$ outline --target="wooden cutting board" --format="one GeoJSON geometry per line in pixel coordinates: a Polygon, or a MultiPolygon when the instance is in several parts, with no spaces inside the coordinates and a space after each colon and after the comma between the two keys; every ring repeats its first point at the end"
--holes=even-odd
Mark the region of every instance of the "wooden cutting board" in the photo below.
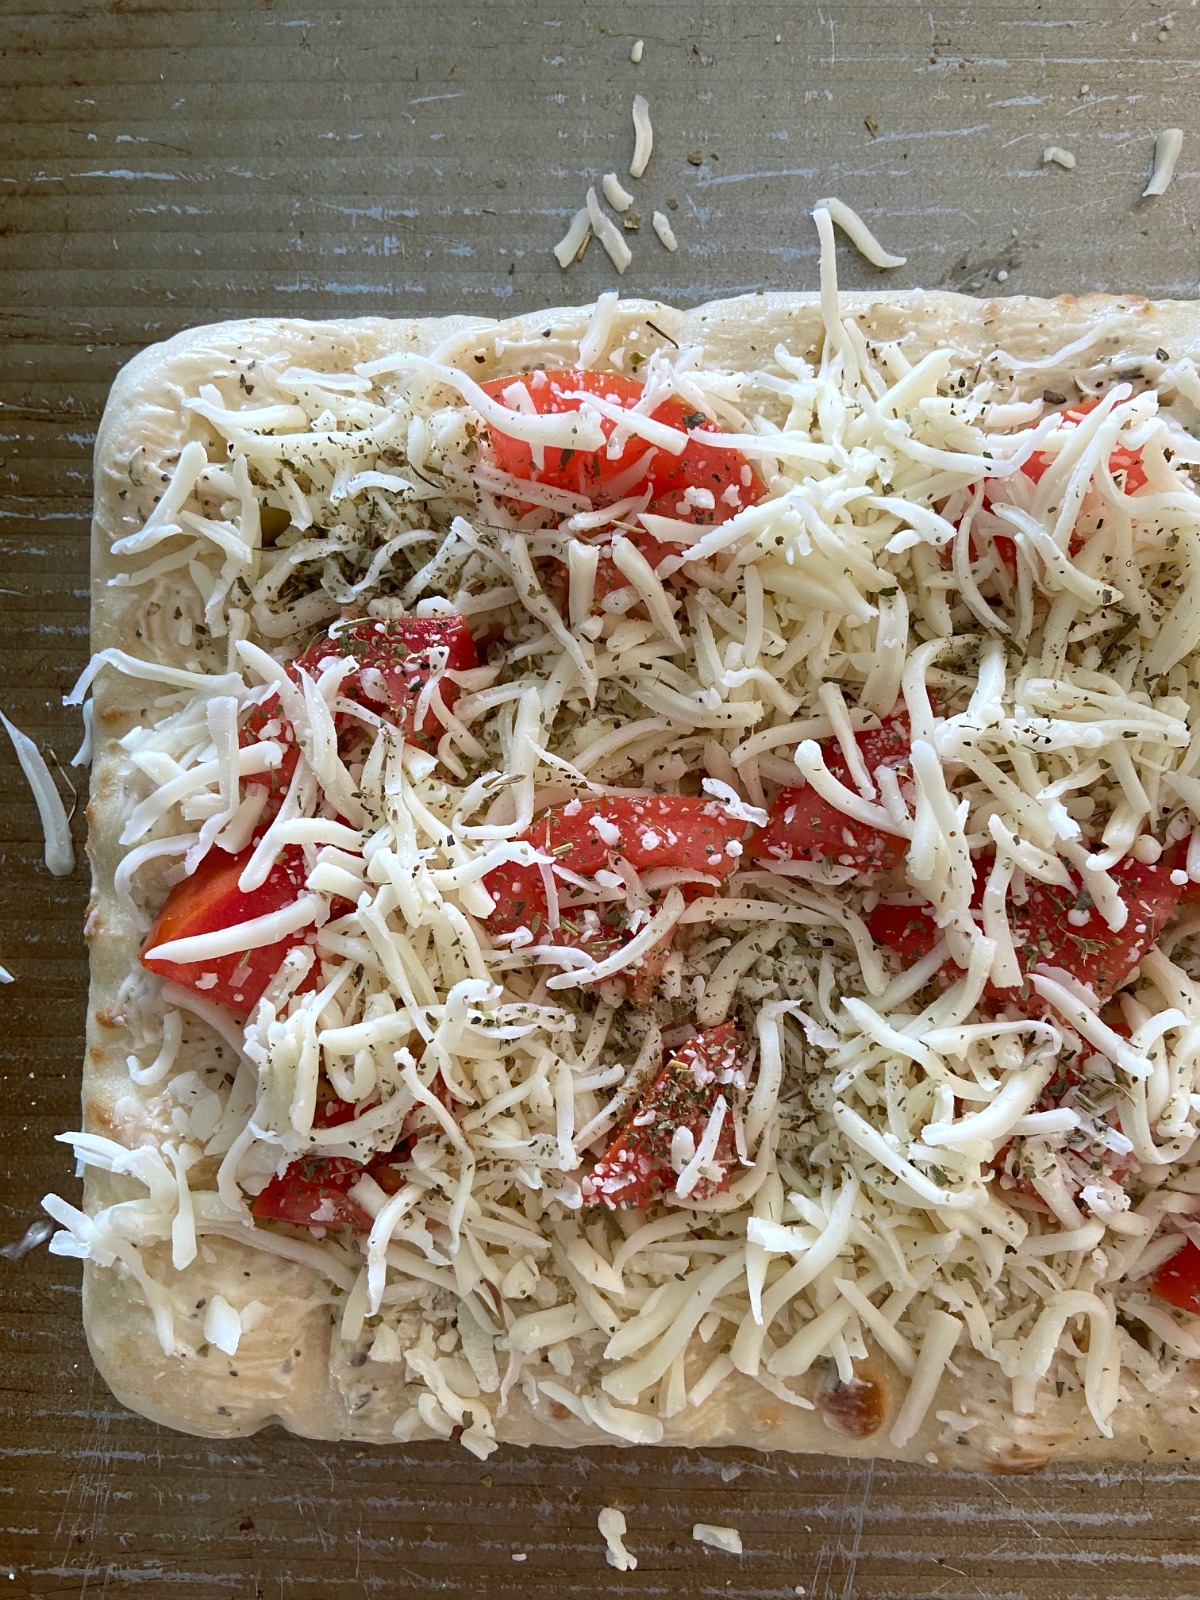
{"type": "MultiPolygon", "coordinates": [[[[759,287],[815,287],[817,242],[806,209],[828,192],[859,206],[908,263],[891,281],[988,293],[1138,289],[1162,297],[1196,290],[1197,13],[1130,0],[976,0],[972,5],[629,1],[450,4],[450,0],[11,1],[0,8],[0,609],[0,707],[66,761],[80,732],[59,701],[87,657],[89,455],[107,384],[139,347],[193,323],[246,314],[509,312],[589,298],[618,280],[596,245],[565,278],[549,253],[592,180],[629,165],[632,94],[647,94],[657,135],[624,289],[687,301],[759,287]],[[1171,123],[1188,130],[1178,177],[1165,199],[1141,202],[1156,133],[1171,123]],[[655,207],[671,217],[680,249],[669,255],[648,229],[655,207]],[[1075,151],[1074,172],[1042,164],[1049,144],[1075,151]]],[[[405,1595],[840,1597],[1180,1597],[1200,1592],[1195,1469],[1059,1470],[1036,1479],[985,1478],[742,1452],[506,1452],[484,1465],[454,1448],[325,1446],[276,1434],[220,1445],[167,1433],[118,1408],[92,1372],[80,1330],[77,1265],[36,1251],[19,1264],[0,1259],[0,1597],[186,1594],[192,1600],[405,1595]],[[606,1566],[595,1514],[604,1503],[623,1508],[638,1571],[621,1575],[606,1566]],[[736,1525],[746,1553],[726,1556],[691,1541],[695,1521],[736,1525]]],[[[87,885],[46,875],[34,806],[7,747],[0,748],[0,957],[17,978],[0,996],[0,1244],[21,1236],[47,1188],[74,1194],[70,1157],[53,1136],[76,1122],[86,972],[80,930],[87,885]]],[[[842,280],[863,287],[880,277],[847,251],[842,280]]]]}

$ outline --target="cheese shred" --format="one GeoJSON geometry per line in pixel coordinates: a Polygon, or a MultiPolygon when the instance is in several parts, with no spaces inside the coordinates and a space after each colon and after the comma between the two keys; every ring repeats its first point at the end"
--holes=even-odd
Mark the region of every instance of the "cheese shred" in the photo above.
{"type": "Polygon", "coordinates": [[[846,235],[868,262],[881,269],[893,269],[905,265],[907,258],[887,251],[858,213],[838,198],[828,198],[817,202],[818,207],[827,210],[832,220],[846,235]]]}
{"type": "Polygon", "coordinates": [[[1163,195],[1173,180],[1183,141],[1183,131],[1176,127],[1164,129],[1156,140],[1152,173],[1143,193],[1143,197],[1159,197],[1163,195]]]}
{"type": "Polygon", "coordinates": [[[653,147],[653,135],[648,102],[640,93],[633,96],[632,113],[635,137],[634,151],[629,168],[630,175],[637,180],[643,176],[649,162],[653,147]]]}
{"type": "Polygon", "coordinates": [[[54,876],[67,876],[74,870],[75,860],[66,810],[48,766],[37,745],[0,712],[0,720],[6,730],[36,803],[44,837],[44,857],[47,868],[54,876]]]}
{"type": "Polygon", "coordinates": [[[668,218],[663,212],[656,210],[652,217],[652,226],[657,237],[667,250],[673,252],[677,250],[678,246],[676,236],[668,218]]]}
{"type": "Polygon", "coordinates": [[[602,209],[594,188],[588,188],[586,201],[587,213],[591,227],[618,272],[623,275],[632,260],[632,254],[621,232],[612,220],[602,209]]]}

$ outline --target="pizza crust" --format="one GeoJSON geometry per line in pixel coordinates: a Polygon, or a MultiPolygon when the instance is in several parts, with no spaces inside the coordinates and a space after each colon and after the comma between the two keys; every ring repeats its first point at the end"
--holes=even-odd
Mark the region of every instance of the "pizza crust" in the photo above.
{"type": "MultiPolygon", "coordinates": [[[[119,1401],[163,1424],[207,1437],[245,1435],[273,1421],[309,1437],[389,1440],[394,1419],[416,1400],[401,1369],[341,1343],[327,1281],[311,1267],[262,1253],[235,1239],[204,1237],[193,1265],[173,1273],[165,1245],[155,1263],[181,1329],[191,1330],[200,1353],[162,1354],[144,1292],[124,1272],[85,1265],[84,1316],[92,1357],[119,1401]],[[231,1358],[201,1341],[204,1307],[218,1292],[238,1309],[257,1299],[266,1309],[231,1358]]],[[[137,590],[108,582],[133,564],[112,555],[112,543],[142,526],[170,463],[202,427],[181,403],[199,384],[287,350],[296,364],[339,371],[397,350],[428,352],[452,337],[486,357],[470,370],[485,378],[554,354],[573,356],[592,307],[556,309],[500,322],[471,318],[332,321],[253,320],[190,331],[140,354],[116,379],[98,435],[92,553],[92,649],[117,646],[170,659],[137,590]]],[[[1057,1457],[1189,1457],[1200,1440],[1200,1387],[1174,1380],[1169,1394],[1152,1394],[1134,1380],[1121,1394],[1112,1439],[1100,1436],[1077,1391],[1040,1401],[1036,1417],[1013,1417],[1007,1382],[982,1356],[960,1352],[919,1434],[900,1447],[888,1439],[906,1384],[880,1352],[863,1375],[878,1386],[867,1407],[830,1402],[828,1378],[814,1369],[801,1384],[813,1409],[789,1405],[736,1374],[707,1405],[665,1422],[663,1443],[699,1447],[728,1445],[936,1462],[940,1465],[1030,1471],[1057,1457]],[[866,1434],[845,1431],[864,1411],[880,1425],[866,1434]]],[[[93,890],[87,925],[91,974],[83,1090],[85,1128],[131,1146],[161,1140],[168,1125],[162,1095],[132,1083],[125,1062],[148,1042],[135,1037],[124,1011],[130,983],[148,983],[136,961],[141,939],[113,886],[128,803],[125,761],[116,740],[136,722],[153,687],[111,672],[100,675],[94,690],[95,753],[89,819],[93,890]]],[[[1123,373],[1162,355],[1200,357],[1200,314],[1194,305],[1107,297],[981,301],[951,294],[842,295],[841,314],[856,319],[868,339],[905,338],[909,354],[946,344],[976,360],[999,348],[1026,361],[1100,330],[1078,365],[1101,361],[1123,373]]],[[[745,296],[682,311],[655,302],[625,301],[618,310],[613,335],[648,319],[664,337],[703,347],[705,366],[738,368],[762,362],[780,341],[803,353],[823,336],[816,296],[773,293],[745,296]]],[[[526,1446],[620,1443],[555,1406],[533,1410],[516,1389],[496,1429],[499,1439],[526,1446]]],[[[88,1169],[84,1201],[89,1213],[118,1199],[123,1180],[88,1169]]],[[[1021,378],[1023,393],[1038,393],[1061,373],[1034,368],[1021,378]]],[[[273,398],[265,381],[255,398],[273,398]]]]}

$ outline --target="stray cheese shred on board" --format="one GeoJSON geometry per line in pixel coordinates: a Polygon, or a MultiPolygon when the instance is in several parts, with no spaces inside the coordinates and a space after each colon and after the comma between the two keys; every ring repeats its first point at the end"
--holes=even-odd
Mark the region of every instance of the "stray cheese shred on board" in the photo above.
{"type": "MultiPolygon", "coordinates": [[[[153,516],[125,541],[150,601],[169,591],[180,644],[207,634],[211,673],[168,672],[110,650],[88,670],[144,675],[158,716],[124,738],[134,783],[117,886],[146,932],[124,999],[147,1044],[129,1063],[132,1084],[161,1088],[174,1133],[162,1149],[70,1135],[81,1161],[125,1174],[127,1197],[90,1218],[52,1197],[57,1250],[132,1271],[150,1298],[164,1352],[181,1336],[141,1254],[166,1241],[178,1271],[221,1234],[324,1272],[339,1338],[405,1370],[419,1400],[393,1424],[398,1439],[433,1430],[486,1456],[514,1392],[631,1443],[656,1443],[668,1418],[720,1404],[723,1385],[752,1383],[772,1405],[810,1406],[808,1376],[829,1369],[849,1391],[871,1353],[897,1375],[889,1440],[900,1449],[929,1421],[941,1380],[967,1352],[989,1364],[1018,1418],[1067,1384],[1106,1434],[1126,1371],[1168,1370],[1200,1350],[1200,1236],[1193,1215],[1200,1095],[1200,529],[1199,446],[1145,386],[1089,366],[1073,394],[1005,404],[984,369],[952,383],[949,349],[912,361],[839,316],[827,240],[822,346],[764,353],[762,370],[706,371],[691,350],[613,342],[615,296],[602,299],[579,349],[515,353],[510,375],[480,383],[457,360],[475,335],[456,336],[431,357],[396,354],[338,375],[290,367],[273,375],[292,402],[268,405],[214,382],[186,398],[217,443],[186,446],[153,516]],[[176,1070],[198,1018],[236,1046],[236,1072],[176,1070]]],[[[249,1322],[224,1298],[205,1317],[206,1337],[232,1353],[249,1322]]]]}

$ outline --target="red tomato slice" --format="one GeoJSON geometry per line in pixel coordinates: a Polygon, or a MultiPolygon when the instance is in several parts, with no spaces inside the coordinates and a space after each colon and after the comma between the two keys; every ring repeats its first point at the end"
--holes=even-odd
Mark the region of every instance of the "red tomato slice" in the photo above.
{"type": "Polygon", "coordinates": [[[1188,1313],[1200,1316],[1200,1249],[1190,1239],[1186,1239],[1181,1249],[1157,1269],[1151,1281],[1151,1292],[1159,1298],[1188,1313]]]}
{"type": "MultiPolygon", "coordinates": [[[[294,1162],[250,1203],[255,1217],[326,1228],[349,1226],[359,1233],[369,1232],[372,1217],[345,1192],[366,1173],[388,1194],[396,1193],[406,1180],[403,1169],[418,1135],[415,1114],[410,1114],[396,1143],[389,1150],[378,1152],[362,1164],[349,1158],[310,1154],[294,1162]]],[[[320,1079],[313,1125],[317,1128],[344,1126],[354,1121],[364,1107],[340,1099],[324,1078],[320,1079]]],[[[440,1093],[440,1079],[434,1084],[434,1093],[440,1093]]]]}
{"type": "MultiPolygon", "coordinates": [[[[1163,851],[1157,864],[1160,869],[1168,873],[1176,870],[1186,871],[1188,848],[1188,841],[1184,840],[1167,846],[1163,851]]],[[[1177,909],[1181,911],[1200,904],[1200,882],[1189,880],[1179,886],[1179,899],[1177,909]]]]}
{"type": "MultiPolygon", "coordinates": [[[[1125,982],[1170,920],[1182,892],[1164,868],[1127,858],[1112,871],[1130,911],[1125,927],[1114,933],[1096,910],[1087,892],[1077,883],[1070,888],[1034,883],[1025,902],[1009,904],[1009,921],[1020,968],[1026,975],[1041,965],[1059,967],[1092,988],[1099,1000],[1107,999],[1125,982]]],[[[876,942],[899,953],[909,965],[931,950],[939,936],[930,906],[879,905],[866,916],[867,926],[876,942]]],[[[1018,1001],[1018,991],[989,985],[990,992],[1000,1001],[1018,1001]]],[[[977,899],[982,892],[983,875],[977,874],[977,899]]]]}
{"type": "MultiPolygon", "coordinates": [[[[490,427],[491,445],[497,466],[517,478],[567,490],[602,505],[651,485],[653,493],[649,511],[694,523],[720,524],[762,497],[764,487],[740,451],[704,444],[694,436],[697,431],[717,431],[702,412],[693,412],[678,398],[669,398],[650,414],[654,420],[692,432],[692,440],[678,457],[656,449],[637,436],[628,439],[619,455],[610,459],[604,449],[546,451],[544,465],[535,467],[531,446],[490,427]],[[688,488],[711,490],[714,507],[679,506],[688,488]],[[646,473],[640,480],[630,469],[645,458],[646,473]]],[[[482,386],[491,397],[505,405],[505,392],[513,383],[524,383],[538,415],[565,414],[581,410],[581,395],[594,395],[630,410],[644,394],[640,384],[618,374],[583,370],[539,371],[527,375],[490,380],[482,386]]],[[[616,424],[605,418],[601,424],[606,441],[612,434],[616,424]]]]}
{"type": "Polygon", "coordinates": [[[601,1204],[613,1209],[645,1210],[660,1197],[675,1189],[676,1175],[671,1163],[671,1141],[677,1128],[686,1127],[698,1145],[720,1094],[729,1106],[714,1157],[725,1170],[719,1178],[702,1178],[691,1192],[695,1200],[705,1200],[729,1187],[738,1167],[732,1112],[732,1095],[741,1087],[739,1046],[734,1023],[728,1022],[700,1033],[666,1057],[657,1076],[629,1114],[603,1156],[582,1183],[585,1204],[601,1204]]]}
{"type": "Polygon", "coordinates": [[[239,746],[244,749],[266,739],[276,740],[284,747],[280,765],[265,772],[250,775],[242,779],[243,786],[264,786],[280,800],[290,785],[299,757],[299,750],[293,725],[282,713],[277,695],[273,692],[267,701],[253,707],[242,722],[239,732],[239,746]]]}
{"type": "Polygon", "coordinates": [[[1015,928],[1018,962],[1026,974],[1039,965],[1059,966],[1093,989],[1099,999],[1107,998],[1129,977],[1172,916],[1181,892],[1162,868],[1126,859],[1112,871],[1130,911],[1124,928],[1114,933],[1096,910],[1082,885],[1071,889],[1035,883],[1024,905],[1011,907],[1010,924],[1015,928]]]}
{"type": "Polygon", "coordinates": [[[627,861],[639,872],[660,868],[687,869],[724,879],[735,870],[742,851],[727,847],[740,842],[747,825],[713,799],[682,796],[652,795],[648,796],[608,796],[595,801],[579,798],[546,813],[534,830],[535,842],[583,876],[595,874],[614,856],[627,861]]]}
{"type": "MultiPolygon", "coordinates": [[[[295,666],[317,677],[323,661],[354,657],[358,669],[344,682],[343,695],[375,711],[390,711],[402,727],[411,720],[419,694],[433,675],[432,650],[446,648],[448,670],[465,670],[478,665],[476,647],[465,618],[456,614],[447,616],[391,619],[366,619],[333,629],[299,656],[295,666]]],[[[432,710],[426,710],[414,730],[418,738],[436,736],[442,727],[432,710]]],[[[448,709],[457,697],[458,687],[446,679],[440,692],[448,709]]]]}
{"type": "Polygon", "coordinates": [[[186,964],[157,958],[152,954],[155,947],[176,939],[211,932],[277,911],[293,903],[304,888],[306,873],[303,852],[297,848],[286,849],[260,888],[243,894],[237,882],[252,853],[253,846],[236,857],[212,849],[195,871],[172,888],[146,939],[141,958],[146,969],[196,992],[202,997],[240,1012],[251,1011],[297,941],[294,937],[246,952],[186,964]]]}
{"type": "MultiPolygon", "coordinates": [[[[817,793],[813,785],[783,789],[770,809],[767,825],[750,846],[754,859],[769,868],[773,863],[793,861],[822,861],[855,868],[866,874],[893,868],[904,856],[905,839],[876,829],[845,814],[817,793]]],[[[867,769],[873,774],[881,765],[894,769],[902,783],[909,773],[909,726],[903,711],[884,720],[878,728],[855,735],[867,769]]],[[[837,739],[821,741],[822,752],[829,771],[851,790],[857,788],[837,739]]]]}
{"type": "MultiPolygon", "coordinates": [[[[399,726],[408,730],[420,692],[433,674],[431,652],[436,646],[447,649],[447,668],[456,672],[479,665],[476,644],[465,618],[457,614],[434,617],[362,620],[329,631],[301,654],[290,670],[294,678],[302,668],[316,678],[324,661],[354,656],[358,668],[342,683],[342,695],[378,713],[391,714],[399,726]]],[[[290,782],[298,760],[294,729],[282,713],[276,695],[249,712],[240,729],[239,741],[243,749],[264,738],[276,738],[285,746],[283,760],[277,769],[242,780],[268,786],[273,793],[282,794],[290,782]]],[[[431,709],[427,709],[412,732],[420,740],[439,736],[441,724],[431,709]]],[[[459,696],[458,686],[446,678],[441,687],[442,700],[448,710],[459,696]]]]}
{"type": "MultiPolygon", "coordinates": [[[[690,870],[723,880],[737,867],[745,825],[714,801],[681,796],[650,796],[577,799],[544,814],[525,837],[581,876],[589,877],[618,860],[626,860],[638,873],[660,867],[690,870]]],[[[599,962],[615,952],[630,939],[629,908],[623,899],[593,905],[576,905],[572,886],[559,881],[559,927],[549,928],[545,885],[539,868],[505,865],[488,874],[483,883],[495,903],[488,922],[495,933],[509,933],[528,926],[537,942],[584,949],[599,962]]],[[[628,996],[638,1004],[647,1001],[672,943],[670,938],[645,954],[635,968],[622,975],[628,996]]],[[[683,885],[684,893],[707,893],[706,885],[683,885]]]]}
{"type": "MultiPolygon", "coordinates": [[[[602,548],[598,561],[593,591],[594,601],[600,602],[608,595],[629,587],[629,580],[613,559],[610,547],[602,548]]],[[[680,547],[666,545],[645,530],[632,527],[624,530],[625,535],[644,557],[652,568],[656,568],[666,555],[675,553],[680,547]]],[[[565,602],[566,585],[562,585],[562,590],[565,602]]]]}
{"type": "MultiPolygon", "coordinates": [[[[1110,471],[1119,480],[1124,474],[1124,489],[1127,494],[1133,494],[1147,485],[1148,479],[1143,466],[1141,452],[1118,446],[1109,458],[1110,471]]],[[[1100,403],[1100,396],[1063,410],[1059,425],[1075,426],[1100,403]]],[[[1053,458],[1036,451],[1020,470],[1036,484],[1052,464],[1053,458]]]]}
{"type": "Polygon", "coordinates": [[[996,535],[993,541],[998,555],[1003,563],[1015,575],[1017,568],[1016,543],[1014,538],[1004,535],[996,535]]]}
{"type": "MultiPolygon", "coordinates": [[[[1140,451],[1132,451],[1120,445],[1109,457],[1109,469],[1119,481],[1123,473],[1125,493],[1135,494],[1148,483],[1140,451]]],[[[995,534],[991,540],[1001,560],[1011,573],[1015,574],[1017,565],[1015,540],[1008,534],[995,534]]],[[[1032,481],[1038,483],[1052,464],[1053,458],[1041,452],[1034,452],[1021,469],[1022,473],[1032,481]]],[[[1074,426],[1099,404],[1099,397],[1067,409],[1061,415],[1061,425],[1074,426]]],[[[1073,532],[1068,553],[1072,556],[1078,553],[1082,543],[1077,533],[1073,532]]],[[[989,498],[985,495],[983,501],[984,509],[990,509],[989,498]]]]}
{"type": "Polygon", "coordinates": [[[354,1120],[359,1114],[360,1106],[356,1103],[344,1101],[336,1095],[323,1076],[318,1082],[317,1101],[313,1118],[313,1126],[319,1128],[327,1128],[345,1125],[354,1120]]]}
{"type": "MultiPolygon", "coordinates": [[[[1016,543],[1015,538],[1008,534],[992,532],[991,543],[1001,561],[1011,574],[1015,576],[1017,568],[1016,543]]],[[[970,555],[973,560],[980,558],[983,542],[977,528],[973,528],[970,537],[970,555]]],[[[949,567],[952,563],[951,552],[948,547],[942,553],[942,566],[949,567]]],[[[985,493],[982,502],[982,509],[989,512],[992,508],[992,503],[985,493]]]]}
{"type": "MultiPolygon", "coordinates": [[[[716,801],[691,797],[654,795],[629,797],[578,798],[546,812],[525,837],[539,849],[555,857],[580,876],[593,876],[616,859],[627,861],[638,873],[658,868],[686,869],[725,880],[735,869],[741,856],[739,845],[747,827],[716,801]]],[[[547,903],[540,869],[506,865],[489,873],[483,882],[496,904],[489,921],[506,932],[546,917],[547,903]]],[[[564,905],[570,902],[570,888],[563,884],[559,894],[564,905]]]]}
{"type": "Polygon", "coordinates": [[[347,1226],[359,1234],[369,1232],[372,1218],[347,1192],[363,1175],[364,1167],[348,1158],[311,1155],[291,1163],[282,1175],[274,1177],[262,1191],[249,1202],[254,1218],[329,1230],[347,1226]]]}
{"type": "Polygon", "coordinates": [[[933,907],[926,905],[879,904],[865,916],[868,930],[876,943],[894,951],[902,957],[906,966],[912,965],[934,948],[940,936],[940,931],[933,919],[933,907]]]}

